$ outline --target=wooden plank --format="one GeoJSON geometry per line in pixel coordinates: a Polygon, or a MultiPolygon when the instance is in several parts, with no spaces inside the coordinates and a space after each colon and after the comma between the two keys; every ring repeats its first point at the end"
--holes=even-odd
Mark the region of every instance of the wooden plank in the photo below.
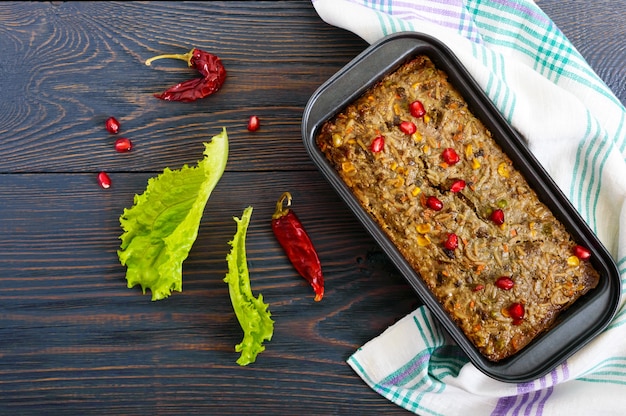
{"type": "MultiPolygon", "coordinates": [[[[3,3],[0,7],[1,16],[11,16],[12,26],[19,28],[0,39],[0,48],[22,58],[6,63],[1,82],[3,94],[16,98],[3,102],[0,172],[44,172],[89,171],[96,165],[100,170],[155,171],[168,164],[193,161],[188,156],[188,147],[226,127],[234,139],[233,168],[246,170],[271,169],[280,160],[284,168],[312,168],[300,140],[300,118],[303,107],[319,85],[367,46],[361,39],[345,31],[323,24],[307,2],[220,2],[196,3],[160,2],[148,8],[138,3],[65,2],[55,6],[48,3],[32,3],[27,14],[19,3],[3,3]],[[166,52],[183,52],[192,47],[204,48],[221,56],[230,75],[222,91],[209,99],[194,103],[165,103],[151,95],[194,75],[181,61],[165,61],[148,68],[143,63],[147,57],[166,52]],[[112,152],[112,138],[102,128],[103,120],[112,114],[122,121],[123,133],[134,141],[137,151],[121,160],[112,152]],[[261,117],[263,128],[252,136],[245,129],[247,117],[255,113],[261,117]],[[263,32],[262,45],[254,38],[263,32]],[[243,157],[244,152],[251,152],[255,157],[243,157]],[[181,34],[179,27],[189,28],[181,34]]],[[[606,2],[590,14],[588,2],[571,1],[567,8],[558,7],[559,3],[542,0],[539,5],[554,15],[572,39],[622,101],[626,102],[623,80],[625,58],[619,42],[625,30],[606,2]],[[588,16],[587,24],[580,24],[578,16],[588,16]]]]}
{"type": "Polygon", "coordinates": [[[20,58],[6,64],[0,84],[3,93],[16,99],[3,102],[1,116],[0,172],[63,172],[99,169],[133,171],[161,170],[165,165],[184,162],[191,163],[189,146],[210,137],[226,127],[233,139],[232,167],[241,170],[267,170],[279,165],[286,169],[313,169],[301,143],[300,121],[303,108],[316,88],[368,45],[356,36],[321,23],[309,2],[271,2],[160,2],[149,5],[139,3],[65,2],[55,5],[48,3],[1,3],[0,15],[13,26],[9,36],[0,36],[0,49],[20,58]],[[212,97],[193,103],[175,103],[158,100],[152,95],[198,74],[182,61],[172,60],[157,61],[150,68],[143,64],[147,58],[164,53],[183,53],[196,46],[220,56],[229,76],[222,89],[212,97]],[[122,124],[121,134],[132,139],[137,151],[120,159],[112,149],[113,138],[103,128],[104,119],[114,115],[122,124]],[[252,136],[246,131],[247,118],[254,113],[261,118],[262,128],[252,136]]]}
{"type": "Polygon", "coordinates": [[[0,408],[21,410],[52,409],[63,402],[63,409],[72,412],[98,408],[111,413],[124,408],[124,413],[167,414],[168,409],[188,409],[188,414],[202,414],[204,409],[220,410],[220,414],[241,414],[245,409],[266,414],[289,405],[289,413],[325,413],[332,409],[344,414],[356,409],[361,414],[388,407],[386,401],[368,389],[344,362],[353,351],[417,306],[417,300],[386,257],[316,172],[276,172],[270,173],[226,172],[209,200],[195,246],[184,264],[183,292],[154,303],[137,288],[128,289],[116,255],[121,231],[117,217],[131,204],[133,195],[143,191],[149,174],[113,174],[113,188],[100,190],[91,174],[39,174],[3,175],[0,190],[1,211],[0,224],[0,280],[3,290],[0,336],[0,408]],[[275,336],[255,363],[245,368],[237,366],[234,347],[243,337],[232,310],[224,278],[226,270],[225,256],[236,227],[232,219],[250,204],[254,209],[246,245],[254,295],[263,294],[275,321],[275,336]],[[273,237],[269,221],[277,199],[284,190],[293,191],[294,205],[318,249],[326,275],[326,296],[320,303],[313,302],[313,290],[294,271],[273,237]]]}
{"type": "MultiPolygon", "coordinates": [[[[368,45],[354,34],[321,22],[309,1],[208,2],[0,2],[0,50],[5,58],[0,66],[0,242],[0,414],[8,414],[262,414],[403,414],[407,413],[366,386],[345,363],[350,354],[419,304],[410,288],[310,162],[300,138],[302,109],[316,88],[368,45]],[[125,285],[124,269],[117,260],[120,214],[145,187],[147,179],[166,168],[195,163],[201,156],[203,142],[224,128],[229,131],[231,150],[226,172],[209,200],[196,243],[184,265],[184,291],[158,303],[125,285]],[[264,295],[276,322],[275,336],[254,365],[239,368],[233,348],[243,336],[234,317],[223,278],[236,217],[250,204],[255,208],[247,242],[253,291],[264,295]],[[328,287],[323,301],[315,304],[311,287],[293,270],[270,232],[269,221],[277,197],[286,189],[294,194],[294,206],[320,252],[328,287]],[[230,75],[219,93],[197,103],[165,103],[151,95],[195,74],[179,61],[164,61],[147,68],[143,60],[155,54],[186,51],[195,46],[220,55],[230,75]],[[114,138],[103,129],[104,118],[113,115],[122,121],[122,134],[134,140],[135,151],[117,155],[112,147],[114,138]],[[95,173],[106,169],[114,180],[111,190],[97,187],[95,173]],[[244,129],[250,114],[260,115],[263,128],[253,134],[244,129]]],[[[598,2],[542,0],[537,1],[624,103],[624,0],[598,2]]]]}

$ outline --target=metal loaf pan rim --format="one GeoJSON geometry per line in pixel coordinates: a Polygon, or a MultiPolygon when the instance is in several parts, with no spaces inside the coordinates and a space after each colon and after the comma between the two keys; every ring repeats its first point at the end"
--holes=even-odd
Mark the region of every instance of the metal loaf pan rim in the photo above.
{"type": "Polygon", "coordinates": [[[527,382],[544,376],[597,336],[609,324],[616,312],[620,299],[620,275],[614,260],[600,241],[527,147],[521,135],[506,121],[459,60],[447,46],[431,36],[415,32],[401,32],[386,37],[371,45],[331,77],[316,90],[307,103],[302,117],[302,138],[308,154],[321,173],[385,252],[422,301],[478,369],[493,378],[505,382],[527,382]],[[315,137],[321,125],[358,97],[377,81],[411,57],[422,53],[430,57],[438,68],[446,72],[450,81],[466,100],[472,111],[491,131],[495,140],[505,151],[541,199],[564,224],[576,240],[591,250],[594,265],[601,275],[598,286],[579,299],[567,310],[561,314],[557,324],[513,356],[498,362],[491,362],[481,354],[444,310],[417,274],[364,210],[317,147],[315,137]]]}

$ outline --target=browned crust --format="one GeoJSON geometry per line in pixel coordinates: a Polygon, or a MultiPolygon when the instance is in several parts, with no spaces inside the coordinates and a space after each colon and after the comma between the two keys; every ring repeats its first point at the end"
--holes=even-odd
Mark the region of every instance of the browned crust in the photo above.
{"type": "Polygon", "coordinates": [[[576,244],[565,228],[541,201],[480,121],[470,112],[465,101],[427,56],[418,56],[383,79],[323,126],[315,140],[319,147],[359,201],[421,277],[451,317],[483,355],[495,362],[518,352],[540,333],[549,329],[560,312],[597,284],[599,276],[590,263],[572,258],[572,247],[576,244]],[[408,104],[419,99],[426,109],[426,116],[418,119],[410,114],[408,104]],[[452,147],[461,158],[454,166],[444,162],[441,151],[452,147]],[[526,310],[522,320],[513,320],[507,309],[514,303],[521,303],[526,310]],[[511,290],[497,288],[494,281],[501,276],[510,276],[516,284],[511,290]],[[443,204],[443,209],[436,211],[425,205],[427,196],[436,196],[443,204]],[[412,121],[418,130],[412,136],[399,130],[401,121],[412,121]],[[501,208],[506,216],[504,224],[499,225],[490,220],[490,213],[501,208]],[[372,140],[383,135],[385,147],[380,153],[371,151],[372,140]],[[450,233],[458,236],[458,248],[451,250],[443,246],[450,233]],[[450,184],[459,179],[466,181],[466,187],[459,193],[450,192],[450,184]]]}

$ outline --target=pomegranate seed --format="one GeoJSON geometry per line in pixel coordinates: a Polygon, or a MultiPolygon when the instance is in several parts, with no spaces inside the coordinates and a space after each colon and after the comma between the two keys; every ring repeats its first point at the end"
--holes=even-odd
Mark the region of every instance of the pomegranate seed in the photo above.
{"type": "Polygon", "coordinates": [[[424,116],[426,112],[423,105],[421,101],[417,100],[410,103],[409,108],[411,115],[417,118],[420,118],[424,116]]]}
{"type": "Polygon", "coordinates": [[[467,183],[463,180],[457,180],[451,185],[450,190],[451,192],[455,193],[459,192],[465,188],[466,184],[467,183]]]}
{"type": "Polygon", "coordinates": [[[116,118],[114,117],[108,117],[105,122],[105,126],[106,130],[110,132],[112,134],[116,134],[118,133],[120,128],[120,124],[116,118]]]}
{"type": "Polygon", "coordinates": [[[259,116],[254,115],[250,117],[247,126],[248,131],[253,132],[258,130],[260,126],[260,121],[258,117],[259,116]]]}
{"type": "Polygon", "coordinates": [[[372,142],[371,147],[371,151],[375,153],[381,152],[384,148],[385,140],[384,142],[384,137],[382,135],[375,137],[372,142]]]}
{"type": "Polygon", "coordinates": [[[459,156],[453,148],[445,148],[442,153],[442,157],[445,162],[450,165],[453,165],[459,162],[460,160],[459,156]]]}
{"type": "Polygon", "coordinates": [[[495,282],[495,286],[503,290],[509,290],[513,288],[515,284],[514,283],[514,282],[510,277],[506,276],[500,276],[495,282]]]}
{"type": "Polygon", "coordinates": [[[587,260],[591,257],[591,253],[590,250],[585,247],[579,245],[575,245],[573,249],[573,254],[581,260],[587,260]]]}
{"type": "Polygon", "coordinates": [[[525,314],[524,306],[520,303],[513,303],[513,304],[509,306],[508,311],[509,315],[513,320],[513,325],[517,325],[521,324],[525,314]]]}
{"type": "Polygon", "coordinates": [[[443,207],[443,203],[437,198],[433,196],[429,196],[426,200],[426,206],[436,211],[440,211],[443,207]]]}
{"type": "Polygon", "coordinates": [[[444,247],[449,250],[453,250],[457,248],[458,246],[458,237],[456,234],[452,233],[448,235],[446,240],[444,243],[444,247]]]}
{"type": "Polygon", "coordinates": [[[413,123],[409,121],[404,121],[400,123],[399,127],[401,131],[408,135],[411,135],[416,132],[416,125],[413,123]]]}
{"type": "Polygon", "coordinates": [[[97,176],[97,180],[100,187],[104,189],[108,189],[111,185],[111,180],[109,176],[106,172],[99,172],[97,176]]]}
{"type": "Polygon", "coordinates": [[[491,213],[490,218],[495,224],[500,225],[504,224],[504,212],[500,209],[496,209],[491,213]]]}
{"type": "Polygon", "coordinates": [[[115,142],[114,146],[116,151],[121,153],[125,152],[129,152],[132,148],[132,143],[130,139],[126,138],[118,138],[115,142]]]}
{"type": "Polygon", "coordinates": [[[475,292],[476,292],[480,291],[484,289],[484,285],[480,284],[479,284],[477,285],[473,288],[474,293],[475,292]]]}

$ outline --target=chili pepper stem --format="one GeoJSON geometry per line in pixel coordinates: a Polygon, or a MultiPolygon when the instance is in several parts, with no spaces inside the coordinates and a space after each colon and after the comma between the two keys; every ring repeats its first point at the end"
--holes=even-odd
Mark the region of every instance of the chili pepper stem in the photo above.
{"type": "Polygon", "coordinates": [[[153,61],[160,59],[177,59],[182,60],[187,62],[188,66],[192,66],[191,59],[193,56],[194,49],[184,54],[164,54],[152,57],[146,60],[145,63],[146,66],[150,66],[153,61]]]}
{"type": "Polygon", "coordinates": [[[289,210],[288,208],[283,208],[283,204],[286,199],[286,206],[290,206],[291,204],[292,197],[290,193],[288,192],[284,192],[278,200],[276,204],[276,209],[273,215],[272,216],[273,219],[277,219],[282,217],[286,215],[289,210]]]}

